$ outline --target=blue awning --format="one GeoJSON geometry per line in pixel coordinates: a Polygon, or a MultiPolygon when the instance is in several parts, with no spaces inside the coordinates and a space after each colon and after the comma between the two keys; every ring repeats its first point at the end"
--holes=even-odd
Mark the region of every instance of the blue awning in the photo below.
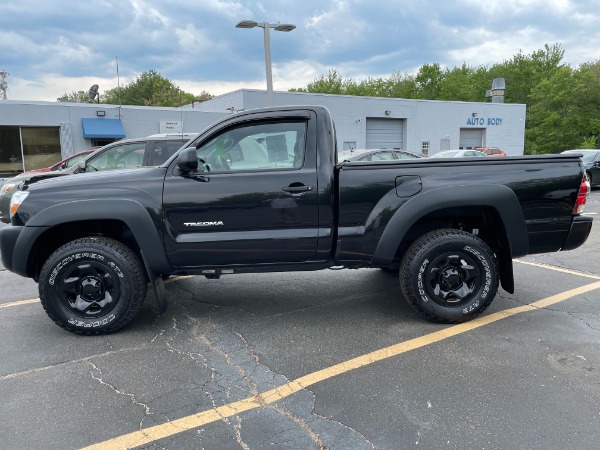
{"type": "Polygon", "coordinates": [[[83,136],[85,138],[125,138],[125,133],[120,119],[111,119],[89,118],[82,118],[83,136]]]}

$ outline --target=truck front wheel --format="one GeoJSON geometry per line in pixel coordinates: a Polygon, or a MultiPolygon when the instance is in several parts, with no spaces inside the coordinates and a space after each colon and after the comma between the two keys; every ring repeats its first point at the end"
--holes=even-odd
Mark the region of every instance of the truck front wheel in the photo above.
{"type": "Polygon", "coordinates": [[[126,326],[137,314],[146,296],[147,282],[142,263],[135,253],[122,243],[112,239],[101,237],[88,237],[74,240],[57,249],[44,264],[39,276],[39,291],[41,303],[49,317],[61,327],[73,333],[88,335],[112,333],[126,326]]]}
{"type": "Polygon", "coordinates": [[[430,320],[440,323],[458,323],[470,320],[483,312],[491,303],[497,292],[499,281],[498,263],[495,255],[486,243],[474,235],[460,230],[450,229],[443,229],[430,232],[422,236],[411,245],[402,259],[399,276],[402,293],[410,305],[421,314],[430,320]]]}

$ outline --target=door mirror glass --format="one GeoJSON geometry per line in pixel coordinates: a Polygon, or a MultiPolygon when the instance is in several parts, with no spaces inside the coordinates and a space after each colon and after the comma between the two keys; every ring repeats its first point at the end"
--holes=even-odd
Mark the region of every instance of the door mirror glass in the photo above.
{"type": "Polygon", "coordinates": [[[176,163],[182,175],[188,175],[197,171],[198,169],[198,159],[195,147],[191,147],[185,149],[181,151],[177,159],[176,163]]]}

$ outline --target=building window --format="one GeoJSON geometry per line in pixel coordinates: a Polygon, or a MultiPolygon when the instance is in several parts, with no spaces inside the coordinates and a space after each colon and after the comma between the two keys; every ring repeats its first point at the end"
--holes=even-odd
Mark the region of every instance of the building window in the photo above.
{"type": "Polygon", "coordinates": [[[429,141],[422,141],[421,148],[421,152],[424,156],[428,156],[429,155],[430,143],[429,141]]]}
{"type": "Polygon", "coordinates": [[[21,133],[25,170],[30,170],[48,167],[61,160],[61,153],[59,127],[21,127],[21,133]]]}
{"type": "Polygon", "coordinates": [[[355,150],[356,148],[356,142],[354,141],[344,141],[343,144],[343,150],[346,151],[351,150],[355,150]]]}
{"type": "Polygon", "coordinates": [[[92,147],[101,147],[117,141],[120,139],[113,138],[101,139],[95,138],[91,138],[92,147]]]}
{"type": "Polygon", "coordinates": [[[21,146],[19,127],[15,126],[0,126],[0,176],[14,176],[23,171],[23,166],[21,146]]]}

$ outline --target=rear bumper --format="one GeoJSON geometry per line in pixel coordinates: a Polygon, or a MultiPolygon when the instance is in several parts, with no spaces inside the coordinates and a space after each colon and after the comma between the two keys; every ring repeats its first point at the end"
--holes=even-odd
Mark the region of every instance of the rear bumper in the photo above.
{"type": "Polygon", "coordinates": [[[593,218],[588,216],[576,216],[573,220],[572,224],[564,244],[561,249],[561,251],[570,250],[574,249],[582,245],[587,239],[592,228],[593,218]]]}

